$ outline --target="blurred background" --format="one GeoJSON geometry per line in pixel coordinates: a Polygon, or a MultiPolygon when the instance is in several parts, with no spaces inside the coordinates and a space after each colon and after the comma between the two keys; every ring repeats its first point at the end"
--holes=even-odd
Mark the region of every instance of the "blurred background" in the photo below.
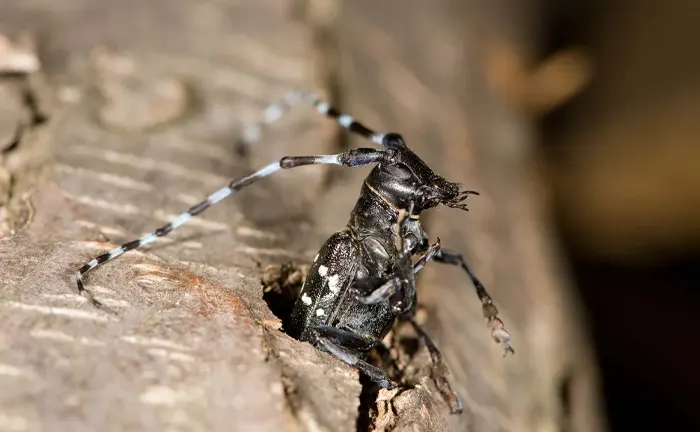
{"type": "MultiPolygon", "coordinates": [[[[570,59],[585,52],[589,61],[575,69],[563,62],[560,80],[590,78],[577,94],[537,116],[536,122],[540,135],[539,145],[552,195],[552,209],[577,288],[585,304],[601,371],[608,416],[613,430],[700,430],[700,420],[695,409],[700,385],[700,352],[696,344],[700,320],[700,175],[696,165],[700,158],[700,56],[698,51],[700,4],[692,1],[573,1],[547,1],[543,6],[542,58],[568,54],[570,59]]],[[[558,86],[555,75],[549,85],[558,86]]]]}

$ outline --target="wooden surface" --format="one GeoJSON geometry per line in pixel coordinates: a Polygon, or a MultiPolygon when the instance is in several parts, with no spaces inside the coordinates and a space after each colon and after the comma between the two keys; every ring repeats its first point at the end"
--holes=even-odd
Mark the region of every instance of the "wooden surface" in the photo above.
{"type": "Polygon", "coordinates": [[[341,15],[333,15],[332,3],[311,1],[306,20],[292,19],[292,2],[202,2],[190,0],[105,2],[64,1],[60,9],[36,0],[0,4],[0,32],[10,34],[35,29],[43,71],[28,83],[47,120],[24,130],[16,147],[3,155],[3,169],[14,177],[7,195],[0,252],[0,424],[11,430],[355,430],[360,390],[357,373],[336,360],[279,332],[280,323],[262,300],[257,263],[311,259],[326,236],[344,225],[365,172],[304,168],[272,178],[207,212],[164,241],[111,263],[88,277],[92,289],[119,312],[114,317],[95,310],[74,294],[73,270],[108,248],[146,233],[235,177],[286,154],[324,154],[344,147],[333,127],[303,108],[276,126],[244,158],[233,153],[233,140],[243,124],[256,118],[266,104],[294,88],[316,88],[342,98],[342,107],[375,127],[401,131],[414,149],[447,177],[481,191],[469,214],[443,208],[428,219],[429,233],[466,254],[491,291],[511,332],[518,355],[502,360],[498,346],[491,342],[471,287],[457,269],[433,268],[421,280],[420,295],[428,307],[429,327],[443,351],[456,389],[467,405],[464,416],[449,416],[443,402],[428,388],[412,390],[393,402],[394,429],[507,431],[601,430],[595,399],[595,373],[571,298],[557,266],[556,253],[539,211],[540,198],[528,164],[530,133],[526,124],[489,94],[480,51],[469,41],[502,42],[494,34],[513,23],[501,22],[488,34],[480,24],[469,30],[455,16],[469,12],[447,2],[411,2],[411,9],[387,2],[378,8],[365,1],[336,3],[341,15]]]}
{"type": "MultiPolygon", "coordinates": [[[[250,169],[249,162],[235,159],[232,144],[242,121],[255,119],[266,103],[293,87],[314,87],[309,38],[303,27],[289,20],[289,5],[183,2],[103,2],[94,8],[77,1],[62,3],[61,10],[51,10],[39,2],[3,3],[0,12],[6,32],[38,28],[51,107],[48,122],[24,134],[16,150],[6,156],[6,164],[20,181],[32,173],[26,168],[42,157],[48,162],[31,189],[15,191],[31,209],[30,223],[11,236],[7,231],[0,245],[1,290],[0,317],[2,332],[0,430],[261,430],[354,428],[360,387],[355,372],[306,344],[296,343],[278,331],[279,323],[262,300],[256,260],[314,256],[301,241],[282,242],[283,224],[261,230],[246,218],[242,202],[263,208],[285,207],[264,185],[243,199],[227,201],[165,242],[139,253],[130,254],[90,276],[89,287],[119,314],[112,316],[96,311],[74,293],[73,271],[96,254],[150,230],[250,169]],[[281,377],[287,377],[301,397],[293,416],[281,377]]],[[[287,129],[273,153],[324,151],[324,128],[287,129]]],[[[302,171],[281,176],[286,183],[303,181],[312,190],[320,172],[302,171]]]]}

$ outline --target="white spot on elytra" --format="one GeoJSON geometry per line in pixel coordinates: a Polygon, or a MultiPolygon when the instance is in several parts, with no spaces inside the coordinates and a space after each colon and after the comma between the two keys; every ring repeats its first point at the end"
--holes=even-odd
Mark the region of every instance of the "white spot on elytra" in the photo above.
{"type": "Polygon", "coordinates": [[[328,273],[328,268],[325,266],[321,265],[318,270],[319,275],[324,276],[328,273]]]}
{"type": "Polygon", "coordinates": [[[312,301],[312,300],[308,295],[304,293],[301,298],[302,302],[307,305],[311,305],[312,301]]]}
{"type": "Polygon", "coordinates": [[[320,308],[316,310],[316,314],[319,318],[320,317],[325,315],[325,313],[324,309],[320,308]]]}
{"type": "Polygon", "coordinates": [[[328,279],[328,286],[330,290],[334,293],[338,293],[340,291],[339,280],[339,276],[340,275],[336,274],[335,275],[331,275],[328,279]]]}
{"type": "Polygon", "coordinates": [[[316,254],[313,261],[314,263],[318,260],[319,256],[319,254],[316,254]]]}

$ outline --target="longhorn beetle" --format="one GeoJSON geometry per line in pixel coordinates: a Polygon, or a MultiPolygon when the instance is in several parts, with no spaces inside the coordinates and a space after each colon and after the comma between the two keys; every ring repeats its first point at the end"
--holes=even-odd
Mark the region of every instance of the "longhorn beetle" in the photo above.
{"type": "Polygon", "coordinates": [[[460,266],[473,284],[495,341],[503,345],[504,355],[514,352],[510,344],[510,338],[487,291],[460,254],[442,248],[439,239],[431,245],[421,225],[420,216],[423,211],[441,204],[466,211],[465,198],[479,193],[468,190],[460,190],[459,186],[439,176],[409,149],[399,134],[375,132],[349,116],[341,113],[312,93],[297,90],[265,109],[262,121],[244,128],[243,139],[248,142],[259,140],[263,127],[279,119],[290,108],[301,103],[310,103],[320,113],[336,121],[340,126],[373,142],[383,148],[357,148],[333,155],[301,156],[287,156],[227,185],[155,231],[98,256],[82,266],[77,272],[77,290],[99,308],[103,305],[84,288],[83,276],[100,265],[168,234],[208,208],[237,191],[280,170],[306,165],[327,164],[355,167],[376,164],[363,183],[358,200],[344,229],[332,235],[321,248],[314,260],[292,312],[288,333],[302,341],[308,341],[361,371],[382,387],[392,389],[395,385],[383,370],[367,362],[365,353],[379,345],[397,319],[408,321],[431,353],[432,377],[454,413],[462,410],[459,399],[450,388],[439,352],[429,337],[414,319],[416,302],[415,275],[430,261],[460,266]]]}

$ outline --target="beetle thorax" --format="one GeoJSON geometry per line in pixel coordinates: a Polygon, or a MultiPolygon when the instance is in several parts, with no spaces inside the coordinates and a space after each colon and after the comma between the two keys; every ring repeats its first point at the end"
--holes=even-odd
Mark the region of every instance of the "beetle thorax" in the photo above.
{"type": "Polygon", "coordinates": [[[396,211],[405,210],[409,211],[414,215],[418,215],[424,210],[442,203],[448,205],[453,204],[455,200],[459,198],[460,192],[457,185],[442,178],[427,166],[417,155],[407,148],[396,149],[395,157],[391,160],[380,163],[371,171],[365,181],[368,188],[396,211]]]}

